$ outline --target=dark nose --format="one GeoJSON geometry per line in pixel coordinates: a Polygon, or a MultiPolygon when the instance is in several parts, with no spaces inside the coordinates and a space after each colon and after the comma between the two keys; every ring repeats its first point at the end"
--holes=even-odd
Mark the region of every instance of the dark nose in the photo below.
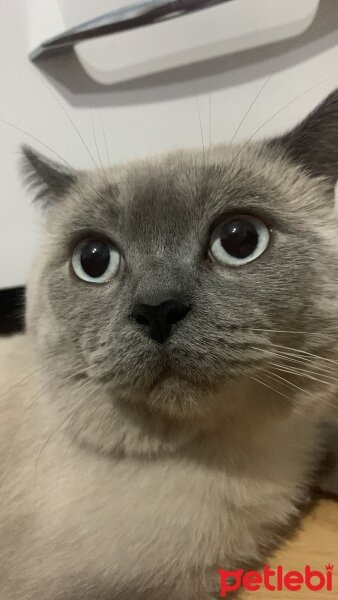
{"type": "Polygon", "coordinates": [[[164,343],[171,333],[173,325],[184,319],[190,310],[190,306],[178,300],[168,300],[156,305],[144,304],[136,304],[130,316],[139,324],[142,325],[148,336],[159,343],[164,343]]]}

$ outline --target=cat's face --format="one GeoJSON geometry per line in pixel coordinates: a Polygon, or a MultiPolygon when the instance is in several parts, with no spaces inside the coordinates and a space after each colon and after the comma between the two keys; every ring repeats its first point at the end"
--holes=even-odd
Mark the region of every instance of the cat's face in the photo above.
{"type": "MultiPolygon", "coordinates": [[[[35,339],[39,356],[47,371],[53,373],[58,385],[85,376],[94,385],[126,403],[147,403],[161,411],[203,411],[212,392],[225,389],[236,378],[253,376],[271,360],[271,343],[320,352],[335,340],[338,320],[338,249],[332,183],[306,174],[303,168],[290,160],[281,146],[275,143],[240,149],[217,148],[210,153],[184,153],[96,174],[62,172],[27,150],[27,156],[42,196],[48,199],[46,243],[38,256],[29,295],[28,325],[35,339]],[[291,330],[303,333],[295,335],[280,333],[291,330]]],[[[90,402],[100,402],[99,393],[90,402]]]]}

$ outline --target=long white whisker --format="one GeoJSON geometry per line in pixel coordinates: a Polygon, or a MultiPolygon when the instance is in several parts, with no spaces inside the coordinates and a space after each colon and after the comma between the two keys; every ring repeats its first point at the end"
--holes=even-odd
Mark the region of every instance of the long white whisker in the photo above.
{"type": "Polygon", "coordinates": [[[96,162],[89,148],[80,131],[76,125],[74,121],[64,106],[62,102],[55,92],[53,88],[43,79],[37,71],[30,67],[32,71],[33,71],[35,75],[48,90],[54,98],[58,104],[68,120],[78,136],[85,148],[89,156],[93,162],[95,167],[97,167],[96,162]]]}
{"type": "Polygon", "coordinates": [[[37,369],[32,370],[19,380],[18,380],[12,385],[3,392],[0,397],[0,400],[4,398],[13,390],[22,383],[26,381],[31,377],[32,377],[38,373],[42,370],[42,367],[35,368],[37,369]]]}
{"type": "Polygon", "coordinates": [[[107,139],[105,129],[104,127],[102,118],[100,113],[98,113],[99,118],[104,139],[105,148],[107,160],[107,162],[109,166],[110,172],[113,178],[112,164],[111,163],[108,147],[107,139]]]}
{"type": "MultiPolygon", "coordinates": [[[[83,407],[80,402],[80,406],[71,414],[67,414],[66,416],[52,432],[48,436],[45,440],[39,451],[35,464],[35,475],[37,470],[38,464],[42,455],[48,444],[51,440],[62,428],[70,419],[74,419],[83,407]]],[[[89,395],[89,399],[92,394],[97,393],[97,386],[94,385],[92,391],[89,395]]],[[[86,382],[83,388],[86,389],[93,383],[91,382],[86,382]]],[[[82,390],[76,390],[79,392],[82,390]]]]}
{"type": "Polygon", "coordinates": [[[244,143],[236,154],[232,161],[231,160],[230,166],[232,166],[242,152],[255,137],[272,119],[283,111],[299,99],[303,97],[310,92],[329,80],[335,78],[338,74],[338,70],[333,74],[323,79],[316,84],[308,88],[303,92],[295,97],[281,108],[273,113],[270,117],[263,122],[244,143]]]}
{"type": "Polygon", "coordinates": [[[258,378],[251,375],[249,375],[250,379],[251,379],[268,388],[274,392],[284,397],[289,401],[291,401],[290,397],[288,396],[287,396],[278,390],[272,387],[266,383],[262,381],[258,378]]]}
{"type": "Polygon", "coordinates": [[[322,373],[320,373],[313,371],[310,372],[304,369],[300,369],[296,367],[284,366],[277,363],[272,362],[268,362],[268,364],[277,368],[278,370],[295,375],[297,375],[311,379],[320,383],[323,383],[328,385],[332,385],[331,381],[326,381],[318,378],[316,375],[323,376],[332,381],[337,382],[338,378],[331,375],[327,375],[322,373]]]}
{"type": "MultiPolygon", "coordinates": [[[[232,144],[239,130],[256,101],[258,97],[266,86],[268,82],[272,79],[273,75],[270,75],[264,83],[262,87],[258,92],[257,96],[253,100],[239,125],[231,141],[232,144]]],[[[289,103],[281,109],[275,113],[256,130],[249,140],[247,140],[240,150],[238,155],[236,155],[235,159],[239,155],[242,150],[252,139],[264,126],[266,124],[280,112],[289,106],[292,102],[311,90],[307,90],[306,92],[295,98],[289,103]]],[[[324,25],[328,22],[332,22],[332,19],[336,17],[338,13],[333,13],[335,14],[320,21],[316,27],[312,29],[312,34],[318,30],[324,25]]],[[[301,43],[303,37],[308,33],[306,29],[301,36],[296,39],[294,44],[291,43],[290,49],[296,49],[301,43]]],[[[316,85],[320,85],[322,82],[321,82],[316,85]]]]}
{"type": "MultiPolygon", "coordinates": [[[[272,74],[266,79],[249,106],[238,126],[231,140],[230,144],[232,144],[251,110],[264,89],[271,80],[275,74],[272,74]]],[[[328,18],[323,19],[312,31],[312,34],[319,29],[326,23],[332,21],[332,15],[328,18]]],[[[296,39],[294,44],[291,43],[291,49],[297,48],[301,43],[302,38],[306,35],[307,31],[305,30],[301,36],[296,39]]],[[[338,13],[335,13],[334,15],[335,17],[338,13]]]]}
{"type": "Polygon", "coordinates": [[[336,374],[338,375],[337,367],[325,363],[323,364],[318,364],[318,360],[312,358],[301,356],[297,358],[295,355],[286,355],[279,353],[268,352],[270,355],[284,362],[279,362],[283,366],[297,369],[299,368],[303,368],[307,370],[311,368],[313,371],[313,368],[317,369],[319,374],[326,374],[331,375],[336,374]],[[301,364],[301,367],[296,366],[301,364]]]}
{"type": "Polygon", "coordinates": [[[198,116],[200,132],[202,145],[203,150],[203,154],[204,168],[205,166],[205,148],[203,132],[201,117],[200,109],[199,104],[198,98],[196,96],[196,104],[198,116]]]}
{"type": "Polygon", "coordinates": [[[271,333],[279,333],[292,334],[311,335],[319,335],[319,332],[308,332],[306,331],[288,330],[268,329],[264,328],[251,328],[252,331],[259,331],[271,333]]]}
{"type": "MultiPolygon", "coordinates": [[[[16,428],[10,443],[7,449],[7,462],[2,466],[4,467],[0,484],[3,482],[6,476],[6,466],[9,460],[12,448],[21,424],[23,421],[25,416],[33,405],[38,399],[46,388],[50,386],[51,382],[49,378],[48,381],[44,383],[32,397],[21,413],[16,424],[16,428]]],[[[85,373],[89,368],[83,368],[72,373],[67,377],[63,380],[65,382],[79,374],[85,373]]],[[[38,372],[42,369],[38,369],[34,373],[38,372]]],[[[27,377],[22,380],[23,382],[27,377]]]]}
{"type": "Polygon", "coordinates": [[[91,118],[92,130],[95,146],[97,154],[102,171],[106,176],[105,169],[104,169],[100,153],[99,152],[97,140],[95,131],[93,115],[93,111],[91,111],[91,118]]]}
{"type": "Polygon", "coordinates": [[[298,355],[301,355],[310,356],[332,364],[338,365],[338,361],[333,360],[326,357],[319,356],[317,355],[304,350],[301,350],[277,344],[271,343],[270,341],[270,345],[274,347],[281,348],[289,351],[298,353],[298,355]]]}
{"type": "MultiPolygon", "coordinates": [[[[318,369],[320,369],[321,373],[328,373],[332,374],[337,372],[337,367],[323,361],[321,356],[315,357],[308,357],[303,355],[299,355],[294,353],[290,353],[276,352],[263,348],[259,351],[274,357],[286,361],[300,364],[305,367],[312,367],[314,366],[318,369]],[[325,364],[317,364],[322,362],[325,364]]],[[[258,350],[254,346],[253,349],[258,350]]]]}
{"type": "Polygon", "coordinates": [[[273,75],[270,75],[264,82],[262,86],[259,89],[243,116],[241,120],[230,141],[230,146],[234,141],[237,135],[245,121],[259,97],[271,79],[272,79],[273,75]]]}
{"type": "Polygon", "coordinates": [[[7,120],[0,118],[0,122],[17,131],[27,136],[32,139],[38,143],[50,152],[57,158],[62,162],[67,165],[70,169],[74,170],[74,167],[53,149],[40,139],[38,138],[34,135],[20,127],[7,120]]]}
{"type": "Polygon", "coordinates": [[[272,377],[287,383],[290,387],[290,389],[293,388],[312,397],[318,401],[318,400],[336,410],[338,410],[338,408],[332,404],[322,398],[318,399],[318,396],[309,390],[306,390],[275,373],[270,371],[271,372],[267,371],[266,374],[271,373],[272,377]]]}
{"type": "MultiPolygon", "coordinates": [[[[293,348],[276,344],[269,342],[269,346],[284,349],[290,351],[284,355],[288,356],[294,356],[300,359],[304,354],[305,358],[307,357],[311,357],[318,360],[330,363],[328,364],[338,365],[338,361],[317,355],[306,351],[293,348]]],[[[267,353],[273,353],[272,351],[264,348],[253,347],[254,350],[261,352],[263,351],[267,353]]],[[[283,354],[283,351],[279,350],[280,354],[283,354]]]]}
{"type": "Polygon", "coordinates": [[[210,159],[211,145],[212,136],[211,129],[211,94],[209,90],[208,103],[208,126],[209,144],[209,157],[210,159]]]}

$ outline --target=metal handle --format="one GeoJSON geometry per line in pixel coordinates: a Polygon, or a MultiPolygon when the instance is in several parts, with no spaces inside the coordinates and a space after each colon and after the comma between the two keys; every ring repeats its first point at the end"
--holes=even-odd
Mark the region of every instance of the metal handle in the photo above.
{"type": "Polygon", "coordinates": [[[165,18],[174,18],[185,15],[192,12],[217,5],[232,0],[146,0],[105,14],[68,30],[61,34],[45,41],[29,54],[32,61],[63,52],[78,42],[147,25],[153,24],[165,18]]]}

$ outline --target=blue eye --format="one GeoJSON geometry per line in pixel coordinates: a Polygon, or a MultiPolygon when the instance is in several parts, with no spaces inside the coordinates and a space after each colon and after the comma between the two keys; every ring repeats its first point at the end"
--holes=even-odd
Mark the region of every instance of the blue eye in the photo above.
{"type": "Polygon", "coordinates": [[[270,231],[263,221],[259,218],[248,215],[234,216],[224,221],[216,228],[212,234],[210,244],[210,250],[211,254],[216,261],[223,265],[238,266],[251,262],[257,258],[264,252],[268,245],[270,238],[270,231]]]}
{"type": "Polygon", "coordinates": [[[121,254],[115,246],[103,240],[97,239],[88,239],[80,242],[75,248],[72,257],[72,264],[75,274],[81,279],[85,281],[98,284],[107,282],[119,273],[121,265],[121,254]]]}

